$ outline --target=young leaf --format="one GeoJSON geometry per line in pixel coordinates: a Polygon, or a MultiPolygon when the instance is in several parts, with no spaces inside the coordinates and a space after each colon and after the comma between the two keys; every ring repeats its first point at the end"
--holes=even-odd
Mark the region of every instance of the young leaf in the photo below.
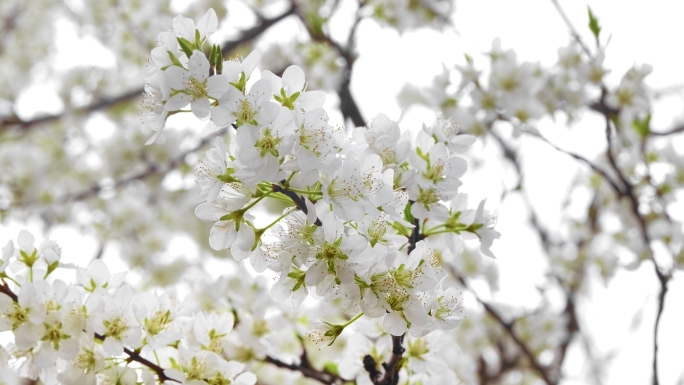
{"type": "Polygon", "coordinates": [[[589,22],[588,26],[591,31],[594,35],[596,39],[597,43],[598,43],[599,36],[601,29],[601,28],[598,23],[598,20],[593,13],[590,7],[588,7],[589,22]]]}

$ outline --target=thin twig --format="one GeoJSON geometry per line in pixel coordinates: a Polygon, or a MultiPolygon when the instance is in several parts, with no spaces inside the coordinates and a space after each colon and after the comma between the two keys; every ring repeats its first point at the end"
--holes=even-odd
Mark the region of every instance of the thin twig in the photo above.
{"type": "MultiPolygon", "coordinates": [[[[611,138],[612,128],[610,114],[604,113],[606,125],[605,132],[608,144],[606,150],[609,161],[614,170],[625,187],[624,194],[628,199],[630,203],[631,210],[637,222],[639,231],[645,246],[648,251],[653,264],[655,273],[660,285],[658,297],[658,305],[654,328],[653,357],[652,368],[653,372],[652,385],[659,385],[658,366],[658,333],[660,320],[664,307],[665,297],[668,290],[668,285],[671,275],[663,273],[655,260],[647,227],[646,220],[639,212],[639,204],[638,199],[634,192],[634,187],[624,174],[615,161],[612,152],[612,142],[611,138]]],[[[605,97],[608,91],[603,87],[600,103],[605,106],[605,97]]]]}
{"type": "MultiPolygon", "coordinates": [[[[295,12],[294,5],[282,14],[271,19],[264,19],[262,23],[249,29],[242,31],[240,35],[234,40],[224,42],[222,45],[222,51],[225,57],[237,47],[256,38],[272,26],[295,12]]],[[[132,90],[111,98],[103,98],[85,107],[69,111],[76,114],[89,114],[96,111],[112,107],[120,103],[127,102],[133,99],[141,97],[144,89],[140,89],[132,90]]],[[[58,120],[65,116],[67,111],[57,114],[47,115],[33,119],[24,121],[16,116],[13,116],[0,120],[0,128],[5,129],[17,129],[22,133],[36,126],[58,120]]]]}
{"type": "Polygon", "coordinates": [[[547,385],[554,385],[558,382],[551,378],[546,368],[539,363],[525,343],[518,337],[513,329],[512,323],[505,321],[501,315],[489,304],[483,300],[471,289],[469,287],[464,279],[451,265],[446,265],[451,274],[467,289],[473,294],[478,302],[482,304],[488,314],[490,315],[499,323],[528,359],[532,367],[541,377],[547,385]]]}
{"type": "Polygon", "coordinates": [[[323,384],[332,385],[341,382],[341,378],[335,375],[329,373],[316,370],[301,364],[289,364],[279,360],[279,359],[270,356],[266,356],[265,362],[272,364],[278,367],[302,373],[303,376],[317,381],[323,384]]]}
{"type": "Polygon", "coordinates": [[[681,124],[669,130],[661,132],[657,132],[651,131],[650,133],[651,135],[660,136],[666,136],[680,133],[684,132],[684,124],[681,124]]]}
{"type": "Polygon", "coordinates": [[[568,28],[570,32],[573,37],[583,50],[589,57],[593,59],[593,56],[591,52],[585,44],[581,38],[581,37],[577,31],[560,5],[557,0],[551,0],[551,1],[555,7],[568,28]]]}
{"type": "Polygon", "coordinates": [[[593,171],[601,175],[609,184],[618,196],[624,196],[625,192],[617,184],[604,170],[587,159],[580,155],[563,149],[558,146],[539,134],[528,132],[528,134],[541,140],[548,144],[558,151],[565,154],[570,156],[583,163],[590,167],[593,171]]]}
{"type": "Polygon", "coordinates": [[[337,51],[340,56],[345,60],[345,67],[343,71],[343,79],[337,90],[338,95],[340,99],[340,110],[345,120],[349,118],[355,126],[365,126],[366,122],[351,92],[350,87],[353,65],[356,59],[353,50],[353,46],[355,30],[362,18],[359,11],[357,13],[355,21],[350,30],[348,46],[344,47],[327,35],[322,35],[314,33],[306,22],[306,18],[301,13],[297,11],[297,15],[306,28],[312,40],[323,42],[327,44],[337,51]]]}
{"type": "MultiPolygon", "coordinates": [[[[95,195],[106,188],[116,189],[138,180],[143,180],[153,175],[164,175],[178,167],[188,155],[199,150],[208,144],[214,137],[222,135],[226,132],[226,128],[222,128],[202,139],[199,144],[188,150],[183,152],[166,164],[162,166],[149,162],[144,170],[130,176],[116,180],[111,187],[103,185],[99,182],[92,185],[88,188],[80,192],[68,194],[57,200],[57,203],[61,204],[69,202],[80,201],[91,197],[95,195]]],[[[31,205],[33,202],[27,203],[20,203],[16,206],[24,206],[31,205]]]]}

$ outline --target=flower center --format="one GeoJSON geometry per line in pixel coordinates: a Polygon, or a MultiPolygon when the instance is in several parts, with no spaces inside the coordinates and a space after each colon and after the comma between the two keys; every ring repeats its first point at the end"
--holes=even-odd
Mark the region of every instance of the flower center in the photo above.
{"type": "Polygon", "coordinates": [[[432,204],[439,202],[439,198],[436,193],[436,190],[432,188],[428,188],[430,189],[422,190],[419,195],[419,197],[415,201],[421,204],[422,204],[426,207],[427,207],[432,204]]]}
{"type": "Polygon", "coordinates": [[[274,156],[279,157],[278,146],[281,141],[281,138],[272,136],[269,129],[266,129],[263,137],[258,140],[255,145],[256,148],[259,149],[260,154],[262,157],[269,153],[274,156]]]}
{"type": "Polygon", "coordinates": [[[193,100],[199,99],[203,97],[207,96],[206,85],[206,81],[200,81],[194,77],[190,77],[186,88],[186,92],[193,97],[193,100]]]}
{"type": "Polygon", "coordinates": [[[127,324],[120,316],[110,321],[103,321],[106,328],[105,336],[110,337],[121,340],[122,335],[128,328],[127,324]]]}
{"type": "Polygon", "coordinates": [[[238,107],[234,114],[237,119],[237,125],[239,126],[246,123],[248,124],[257,125],[253,118],[256,116],[257,112],[253,107],[251,103],[246,99],[241,99],[238,103],[238,107]]]}
{"type": "Polygon", "coordinates": [[[424,174],[425,178],[432,181],[433,183],[437,183],[443,179],[444,179],[443,175],[444,171],[444,163],[440,158],[434,165],[430,166],[424,174]]]}

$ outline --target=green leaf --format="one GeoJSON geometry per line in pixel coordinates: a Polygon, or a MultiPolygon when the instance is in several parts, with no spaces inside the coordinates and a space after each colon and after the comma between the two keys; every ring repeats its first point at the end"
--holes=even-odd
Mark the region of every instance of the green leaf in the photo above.
{"type": "Polygon", "coordinates": [[[182,68],[183,68],[183,66],[173,53],[171,51],[167,51],[168,54],[173,64],[182,68]]]}
{"type": "Polygon", "coordinates": [[[601,28],[598,23],[598,20],[594,15],[589,6],[588,8],[589,22],[588,26],[591,31],[594,35],[598,43],[599,36],[601,29],[601,28]]]}
{"type": "Polygon", "coordinates": [[[637,133],[641,138],[645,138],[649,136],[651,132],[650,129],[651,114],[650,112],[642,119],[635,118],[632,122],[632,127],[637,133]]]}
{"type": "Polygon", "coordinates": [[[213,45],[210,52],[209,59],[210,66],[213,67],[216,65],[216,60],[218,55],[216,51],[217,51],[217,46],[215,45],[213,45]]]}
{"type": "Polygon", "coordinates": [[[406,221],[412,224],[413,224],[414,220],[414,218],[411,212],[411,203],[407,203],[404,210],[404,216],[406,221]]]}
{"type": "Polygon", "coordinates": [[[222,74],[223,62],[222,51],[220,45],[217,44],[217,50],[216,69],[216,73],[218,74],[222,74]]]}
{"type": "Polygon", "coordinates": [[[339,373],[338,364],[337,364],[333,362],[326,362],[324,365],[324,370],[335,375],[339,375],[339,373]]]}
{"type": "Polygon", "coordinates": [[[192,43],[183,38],[178,37],[177,39],[181,48],[183,51],[187,56],[189,58],[191,57],[193,52],[192,43]]]}

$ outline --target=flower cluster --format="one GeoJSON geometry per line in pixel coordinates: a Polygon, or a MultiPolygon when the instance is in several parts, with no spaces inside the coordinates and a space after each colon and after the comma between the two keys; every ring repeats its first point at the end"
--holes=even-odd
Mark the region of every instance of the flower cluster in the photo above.
{"type": "Polygon", "coordinates": [[[102,260],[95,260],[88,269],[77,267],[76,282],[70,285],[52,275],[61,265],[61,250],[54,241],[46,239],[36,249],[34,236],[22,229],[15,244],[11,240],[2,248],[2,263],[0,277],[13,283],[14,291],[7,282],[0,287],[0,331],[11,331],[14,339],[8,350],[12,358],[7,361],[21,376],[40,380],[44,383],[80,384],[113,383],[136,385],[141,379],[146,385],[155,383],[155,375],[161,380],[169,379],[180,383],[253,385],[256,381],[255,375],[244,371],[245,364],[228,360],[222,354],[228,333],[234,328],[234,318],[232,313],[221,314],[196,312],[173,296],[165,293],[134,293],[131,287],[123,283],[123,274],[111,274],[102,260]],[[156,365],[141,357],[154,352],[156,365]],[[131,360],[143,364],[136,368],[129,366],[131,360]]]}
{"type": "MultiPolygon", "coordinates": [[[[152,126],[158,136],[166,116],[180,112],[188,103],[197,118],[209,118],[215,127],[229,127],[229,145],[219,137],[196,169],[202,203],[194,210],[198,218],[213,222],[208,243],[216,250],[228,249],[236,260],[248,259],[258,273],[269,269],[281,276],[271,290],[274,297],[298,305],[312,292],[325,301],[342,298],[345,312],[383,319],[386,331],[397,336],[409,330],[418,337],[438,328],[453,328],[460,318],[460,300],[442,293],[442,262],[424,238],[442,235],[455,256],[461,251],[463,234],[481,239],[482,251],[491,256],[490,245],[499,236],[491,216],[484,211],[484,200],[476,211],[467,209],[465,194],[457,194],[468,163],[456,154],[466,151],[476,138],[460,134],[456,122],[439,118],[432,127],[424,126],[415,141],[407,131],[402,134],[397,123],[380,113],[367,127],[359,127],[348,140],[343,129],[332,123],[323,107],[325,93],[308,90],[304,72],[299,66],[290,66],[280,76],[265,70],[256,81],[252,78],[261,56],[255,51],[242,60],[223,62],[218,45],[212,47],[209,59],[198,49],[216,26],[215,16],[211,11],[196,25],[188,19],[174,19],[174,31],[161,34],[160,45],[152,53],[157,68],[147,87],[160,86],[159,107],[152,126]],[[290,204],[279,217],[264,227],[256,226],[255,206],[264,199],[276,199],[290,204]]],[[[313,333],[317,339],[334,341],[343,328],[313,333]]]]}

